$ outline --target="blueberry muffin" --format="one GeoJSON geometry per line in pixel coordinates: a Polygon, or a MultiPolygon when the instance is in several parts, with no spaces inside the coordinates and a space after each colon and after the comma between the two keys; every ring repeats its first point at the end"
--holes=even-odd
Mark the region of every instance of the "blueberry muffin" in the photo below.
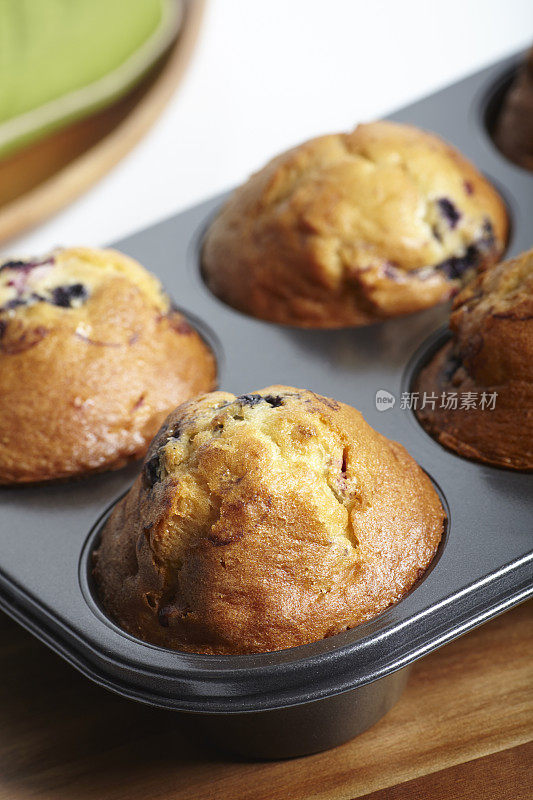
{"type": "Polygon", "coordinates": [[[398,601],[425,571],[434,556],[443,532],[445,513],[429,479],[402,446],[376,433],[355,409],[309,391],[279,385],[239,397],[223,392],[211,393],[178,407],[168,418],[149,449],[142,474],[105,524],[96,558],[95,576],[102,605],[115,621],[132,635],[167,648],[209,654],[251,653],[278,650],[315,641],[362,623],[398,601]]]}
{"type": "Polygon", "coordinates": [[[50,480],[118,467],[145,454],[148,444],[170,410],[182,401],[215,387],[215,361],[209,349],[180,313],[173,309],[158,280],[135,261],[115,251],[77,248],[58,250],[41,259],[4,261],[0,266],[0,480],[2,484],[50,480]]]}
{"type": "Polygon", "coordinates": [[[507,158],[519,165],[529,170],[533,170],[533,47],[529,52],[525,63],[519,70],[509,90],[504,97],[502,105],[496,124],[494,135],[495,143],[507,158]]]}
{"type": "Polygon", "coordinates": [[[303,327],[329,328],[363,325],[430,307],[451,297],[467,273],[496,261],[504,249],[508,224],[504,204],[494,189],[460,153],[435,136],[412,127],[388,122],[359,125],[352,133],[323,136],[309,141],[275,158],[232,195],[208,230],[203,251],[203,269],[206,282],[214,293],[231,306],[262,319],[303,327]]]}
{"type": "Polygon", "coordinates": [[[450,321],[452,337],[436,354],[420,375],[416,387],[422,397],[438,397],[434,410],[431,403],[418,411],[418,417],[429,433],[445,446],[465,457],[495,465],[520,470],[531,470],[533,466],[533,249],[518,257],[491,267],[470,283],[456,299],[450,321]]]}

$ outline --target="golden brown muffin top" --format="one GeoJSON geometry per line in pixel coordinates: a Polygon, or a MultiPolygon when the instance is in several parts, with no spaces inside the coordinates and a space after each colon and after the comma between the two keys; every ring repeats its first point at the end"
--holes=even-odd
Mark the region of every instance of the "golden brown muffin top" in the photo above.
{"type": "MultiPolygon", "coordinates": [[[[353,132],[322,136],[301,145],[274,159],[262,175],[261,185],[255,188],[255,211],[259,217],[280,206],[290,206],[294,216],[321,238],[324,255],[323,263],[334,280],[355,261],[360,268],[373,268],[376,255],[386,260],[396,269],[408,271],[440,264],[464,252],[471,243],[488,237],[487,224],[500,213],[501,202],[497,194],[483,179],[473,165],[437,136],[406,125],[384,121],[359,125],[353,132]]],[[[501,239],[505,231],[501,225],[494,233],[501,239]]]]}
{"type": "Polygon", "coordinates": [[[423,369],[417,379],[416,388],[422,394],[472,399],[471,407],[451,402],[421,409],[416,413],[427,431],[445,446],[467,458],[517,470],[532,470],[533,464],[533,249],[517,257],[492,266],[472,280],[457,297],[450,320],[453,337],[440,349],[423,369]]]}
{"type": "Polygon", "coordinates": [[[384,121],[360,125],[352,132],[318,137],[277,156],[233,193],[208,231],[204,252],[205,277],[215,293],[233,305],[263,318],[297,324],[331,327],[341,324],[359,324],[424,308],[446,299],[463,275],[502,253],[508,231],[505,206],[495,190],[466,158],[439,137],[407,125],[384,121]]]}
{"type": "Polygon", "coordinates": [[[30,323],[54,324],[65,318],[65,309],[74,311],[72,318],[80,321],[80,335],[89,335],[89,322],[92,306],[87,302],[94,296],[99,297],[113,283],[131,284],[143,298],[146,304],[163,313],[168,311],[170,303],[158,279],[134,260],[117,251],[78,247],[55,250],[42,258],[6,260],[0,263],[0,319],[6,321],[13,318],[26,319],[30,323]]]}
{"type": "MultiPolygon", "coordinates": [[[[185,513],[173,512],[172,527],[154,540],[159,557],[165,558],[168,547],[172,558],[179,558],[181,552],[194,545],[210,526],[212,513],[217,503],[214,495],[236,486],[235,495],[241,497],[240,481],[279,487],[289,495],[297,496],[317,521],[317,530],[330,539],[333,550],[356,559],[356,538],[350,524],[349,512],[355,503],[364,504],[360,482],[343,467],[343,438],[319,415],[310,421],[309,399],[299,408],[303,393],[284,390],[271,394],[265,394],[254,393],[237,398],[222,392],[209,396],[181,415],[179,424],[165,434],[164,441],[145,468],[145,477],[179,485],[178,508],[185,509],[185,513]]],[[[228,520],[220,517],[208,533],[216,543],[228,534],[228,520]]],[[[230,516],[240,511],[229,503],[230,516]]],[[[230,536],[239,535],[236,529],[230,536]]],[[[237,505],[243,506],[242,497],[237,505]]]]}
{"type": "Polygon", "coordinates": [[[481,326],[483,319],[490,315],[502,318],[523,320],[531,318],[533,303],[533,248],[511,259],[498,263],[475,277],[455,298],[452,317],[454,329],[463,325],[467,331],[481,326]]]}
{"type": "Polygon", "coordinates": [[[462,359],[465,365],[480,381],[488,385],[521,380],[533,381],[533,249],[514,258],[494,265],[474,278],[455,299],[453,312],[450,318],[450,326],[455,336],[455,351],[462,359]]]}
{"type": "Polygon", "coordinates": [[[168,647],[206,653],[257,652],[280,649],[320,639],[375,615],[405,594],[430,563],[443,532],[444,512],[430,481],[402,447],[373,431],[355,409],[308,391],[281,385],[238,397],[219,391],[184,404],[171,415],[150,447],[143,473],[125,499],[118,505],[105,528],[97,558],[96,575],[103,604],[116,621],[136,636],[168,647]]]}
{"type": "Polygon", "coordinates": [[[149,442],[172,407],[197,394],[215,387],[216,365],[209,349],[180,312],[173,309],[157,278],[134,260],[114,250],[71,248],[57,250],[42,259],[8,261],[0,265],[0,483],[38,481],[80,475],[97,470],[116,468],[145,453],[149,442]]]}

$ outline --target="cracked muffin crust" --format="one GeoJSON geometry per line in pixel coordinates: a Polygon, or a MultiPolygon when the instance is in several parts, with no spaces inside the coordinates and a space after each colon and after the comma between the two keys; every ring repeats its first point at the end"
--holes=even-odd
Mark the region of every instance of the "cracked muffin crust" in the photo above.
{"type": "Polygon", "coordinates": [[[467,273],[498,260],[505,246],[508,224],[504,203],[490,184],[460,153],[436,136],[410,126],[385,121],[358,126],[352,133],[322,136],[279,155],[234,192],[208,230],[203,249],[203,271],[206,282],[215,295],[237,309],[266,320],[304,327],[330,328],[363,325],[430,307],[451,297],[467,273]]]}
{"type": "Polygon", "coordinates": [[[456,298],[450,321],[452,339],[440,349],[420,374],[415,387],[419,392],[439,396],[443,393],[474,393],[479,401],[474,408],[424,408],[417,412],[418,418],[427,431],[442,444],[465,457],[499,466],[522,470],[533,470],[533,249],[517,257],[493,266],[473,280],[456,298]],[[481,401],[482,394],[488,397],[496,393],[494,409],[481,401]]]}
{"type": "Polygon", "coordinates": [[[101,602],[109,615],[130,634],[166,648],[209,654],[251,653],[278,650],[315,641],[363,622],[399,600],[425,571],[437,550],[445,522],[444,511],[429,479],[402,446],[376,433],[353,408],[309,391],[283,386],[274,386],[239,397],[223,392],[211,393],[182,405],[171,414],[150,447],[141,475],[107,521],[95,559],[95,577],[101,602]]]}
{"type": "Polygon", "coordinates": [[[181,314],[173,309],[158,280],[134,260],[113,250],[74,248],[57,250],[42,259],[4,261],[0,266],[0,484],[41,481],[118,467],[143,455],[163,419],[177,403],[215,387],[215,360],[206,345],[181,314]]]}

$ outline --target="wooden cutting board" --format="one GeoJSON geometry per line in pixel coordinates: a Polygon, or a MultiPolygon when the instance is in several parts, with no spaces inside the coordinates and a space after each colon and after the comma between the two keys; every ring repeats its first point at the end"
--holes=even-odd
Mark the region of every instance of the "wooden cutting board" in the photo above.
{"type": "Polygon", "coordinates": [[[335,750],[289,761],[253,763],[225,756],[194,738],[188,724],[171,712],[158,711],[118,697],[90,683],[4,615],[0,614],[0,800],[285,800],[454,800],[532,800],[533,788],[533,603],[528,603],[510,611],[415,664],[407,690],[397,706],[371,730],[335,750]]]}
{"type": "Polygon", "coordinates": [[[0,239],[2,243],[57,212],[107,173],[140,140],[162,111],[184,75],[196,42],[207,0],[185,0],[183,19],[177,39],[163,58],[133,90],[114,104],[86,118],[69,125],[38,142],[0,161],[0,239]]]}

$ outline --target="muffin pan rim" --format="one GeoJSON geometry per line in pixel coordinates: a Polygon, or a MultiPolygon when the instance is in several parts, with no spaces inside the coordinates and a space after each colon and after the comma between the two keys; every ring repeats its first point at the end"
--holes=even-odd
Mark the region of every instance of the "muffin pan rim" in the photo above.
{"type": "Polygon", "coordinates": [[[181,654],[194,661],[198,660],[199,665],[206,659],[210,659],[219,666],[223,665],[227,668],[235,668],[228,662],[243,659],[243,667],[247,667],[245,660],[249,661],[251,665],[259,668],[274,660],[276,655],[283,654],[283,663],[303,661],[315,654],[306,652],[321,641],[332,645],[322,652],[338,649],[335,643],[340,635],[352,639],[353,635],[360,634],[352,641],[347,642],[342,646],[349,648],[360,644],[365,638],[365,631],[382,621],[386,622],[388,613],[401,604],[427,580],[444,555],[452,526],[451,511],[445,495],[442,489],[429,473],[424,470],[436,492],[445,514],[442,536],[432,559],[424,573],[400,599],[370,619],[332,636],[306,644],[274,651],[268,651],[260,653],[216,655],[182,651],[154,644],[127,632],[105,611],[98,596],[98,590],[92,573],[94,553],[98,547],[103,527],[117,504],[123,499],[127,492],[118,497],[101,515],[88,534],[83,545],[79,561],[79,579],[81,590],[89,607],[96,616],[113,630],[133,642],[164,653],[181,654]],[[290,658],[291,653],[299,653],[299,657],[290,658]],[[251,664],[252,659],[257,663],[251,664]]]}
{"type": "MultiPolygon", "coordinates": [[[[206,685],[226,679],[227,692],[198,696],[199,674],[189,677],[194,687],[192,698],[176,697],[173,693],[163,689],[163,678],[169,678],[171,686],[177,677],[181,679],[201,664],[185,664],[179,677],[175,669],[165,673],[160,667],[155,671],[147,668],[146,663],[131,672],[136,681],[117,679],[116,669],[121,674],[132,667],[125,659],[121,661],[118,651],[111,654],[103,648],[99,651],[93,650],[94,659],[80,658],[80,652],[59,637],[57,630],[50,630],[37,621],[34,615],[27,614],[17,602],[17,587],[13,585],[11,601],[0,593],[0,607],[37,637],[93,681],[123,696],[158,707],[190,712],[222,714],[274,710],[321,700],[361,688],[408,666],[418,659],[517,604],[533,596],[533,588],[530,583],[530,572],[524,570],[530,585],[524,585],[474,619],[466,619],[454,631],[442,632],[431,641],[423,643],[413,652],[355,681],[349,676],[353,671],[349,664],[352,646],[336,647],[327,654],[321,653],[289,663],[268,664],[268,656],[314,647],[310,644],[288,650],[256,655],[224,656],[205,656],[173,652],[136,640],[120,630],[119,635],[147,649],[188,658],[203,659],[204,669],[209,658],[214,669],[207,670],[206,685]],[[332,659],[326,656],[343,657],[345,667],[334,686],[322,685],[311,690],[305,681],[308,672],[310,676],[326,659],[330,667],[332,659]],[[218,662],[225,660],[251,661],[264,656],[266,664],[257,664],[257,672],[261,673],[257,682],[251,681],[260,690],[247,694],[235,691],[235,684],[240,685],[243,678],[250,677],[251,663],[243,664],[240,669],[230,665],[224,671],[218,662]],[[286,677],[289,665],[300,679],[296,685],[288,684],[284,691],[275,693],[264,689],[265,676],[277,683],[280,676],[286,677]],[[115,668],[108,674],[97,667],[101,661],[115,668]],[[149,687],[148,678],[154,679],[149,687]]],[[[492,574],[464,589],[462,595],[466,596],[495,579],[499,579],[514,570],[533,563],[533,552],[501,568],[497,574],[492,574]]],[[[457,599],[457,594],[452,594],[437,605],[399,624],[398,631],[404,630],[408,624],[429,617],[436,611],[441,610],[457,599]]],[[[374,643],[388,635],[390,631],[384,630],[380,636],[370,635],[374,643]]],[[[72,631],[62,626],[64,634],[72,639],[72,631]]]]}

